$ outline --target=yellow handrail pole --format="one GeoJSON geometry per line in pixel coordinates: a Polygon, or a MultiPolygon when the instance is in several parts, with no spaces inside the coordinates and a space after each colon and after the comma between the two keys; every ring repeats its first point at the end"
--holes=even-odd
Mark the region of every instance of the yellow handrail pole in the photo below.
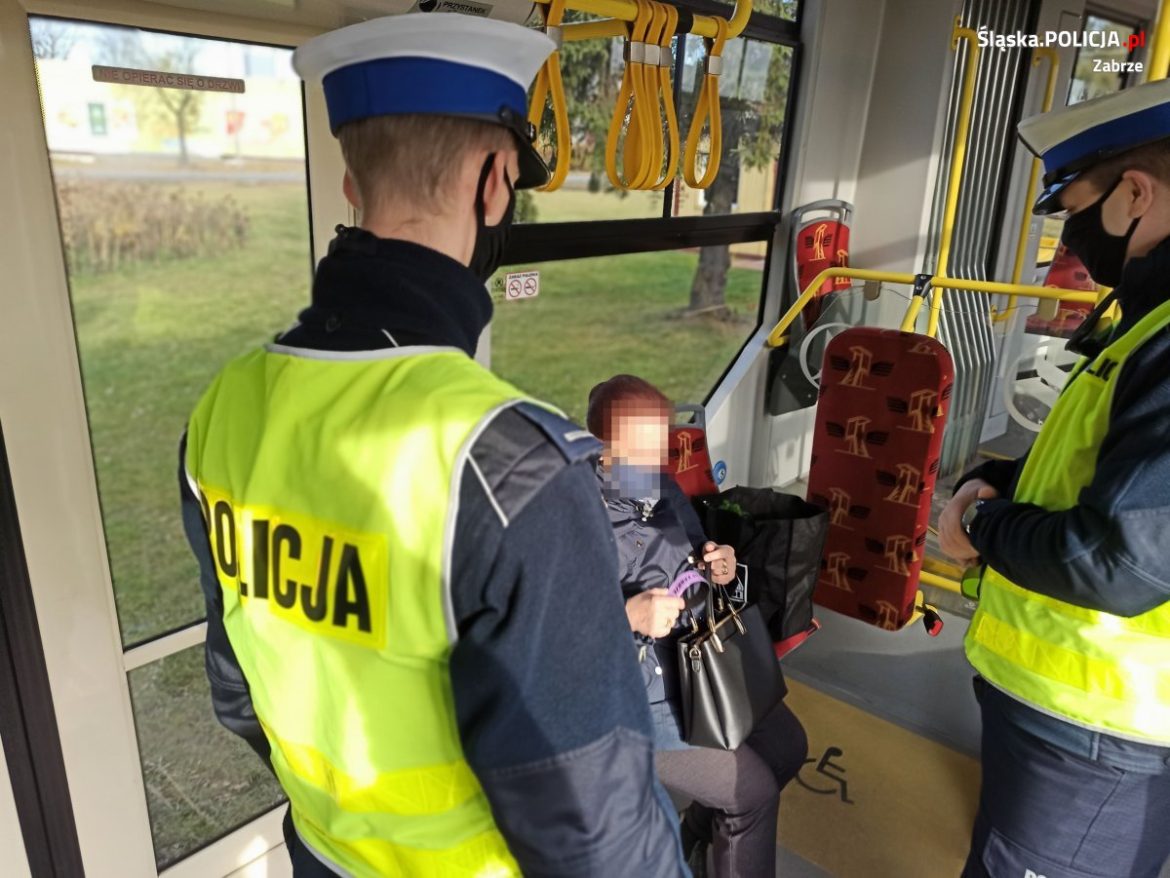
{"type": "MultiPolygon", "coordinates": [[[[1025,200],[1025,212],[1020,225],[1012,277],[1012,283],[1019,283],[1022,276],[1027,246],[1028,234],[1031,223],[1031,206],[1035,198],[1037,185],[1039,180],[1041,163],[1039,158],[1033,157],[1031,164],[1029,180],[1025,200]]],[[[1048,112],[1051,108],[1054,96],[1059,63],[1059,55],[1054,49],[1047,47],[1037,48],[1033,56],[1032,66],[1038,66],[1043,57],[1049,59],[1047,83],[1041,112],[1048,112]]],[[[1017,296],[1011,295],[1006,308],[1001,312],[992,309],[992,322],[1004,322],[1013,312],[1017,303],[1017,296]]]]}
{"type": "MultiPolygon", "coordinates": [[[[956,581],[961,580],[964,572],[964,568],[949,562],[927,554],[924,558],[923,563],[923,569],[930,573],[956,581]]],[[[937,537],[937,531],[933,528],[927,529],[937,537]]]]}
{"type": "MultiPolygon", "coordinates": [[[[978,35],[974,30],[962,27],[957,17],[952,37],[952,51],[958,51],[960,40],[965,39],[967,43],[967,61],[962,88],[958,122],[949,174],[936,272],[939,277],[947,277],[949,273],[949,258],[952,244],[963,164],[965,159],[975,85],[975,78],[979,52],[978,35]]],[[[942,289],[937,289],[932,293],[930,314],[926,334],[932,337],[937,335],[942,306],[942,289]]]]}
{"type": "MultiPolygon", "coordinates": [[[[816,292],[828,279],[843,278],[914,285],[918,275],[844,267],[831,267],[822,271],[810,282],[769,333],[766,343],[768,347],[781,347],[786,341],[786,332],[806,305],[815,297],[816,292]]],[[[1044,299],[1052,299],[1095,304],[1098,298],[1098,293],[1021,284],[951,278],[933,278],[930,284],[950,289],[1006,295],[1018,295],[1044,299]]]]}
{"type": "Polygon", "coordinates": [[[1005,295],[1017,295],[1042,299],[1050,299],[1091,304],[1097,303],[1098,293],[1094,291],[1071,290],[1054,287],[1049,287],[1021,284],[939,277],[932,280],[932,285],[949,289],[1005,295]]]}
{"type": "MultiPolygon", "coordinates": [[[[626,37],[628,32],[623,23],[633,21],[637,14],[636,0],[569,0],[568,8],[592,14],[606,16],[609,20],[583,22],[566,25],[563,30],[563,39],[571,41],[604,37],[626,37]]],[[[737,0],[733,14],[727,21],[728,27],[727,38],[731,40],[744,32],[752,12],[752,0],[737,0]]],[[[705,15],[695,15],[691,33],[711,39],[717,36],[716,18],[705,15]]],[[[539,3],[548,4],[552,0],[534,0],[539,3]]]]}
{"type": "Polygon", "coordinates": [[[605,38],[624,38],[628,36],[628,30],[625,19],[608,18],[585,22],[577,22],[563,26],[562,34],[565,41],[578,41],[605,38]]]}
{"type": "Polygon", "coordinates": [[[779,347],[784,343],[786,332],[804,307],[815,297],[816,291],[821,288],[825,281],[834,278],[847,278],[858,280],[884,281],[893,283],[914,284],[915,274],[896,273],[847,267],[831,267],[822,271],[809,283],[801,294],[770,332],[767,341],[768,347],[779,347]]]}
{"type": "Polygon", "coordinates": [[[919,573],[919,579],[920,583],[946,590],[958,594],[962,594],[960,583],[945,577],[923,570],[919,573]]]}
{"type": "Polygon", "coordinates": [[[1161,0],[1154,30],[1153,40],[1149,55],[1147,82],[1165,79],[1170,71],[1170,0],[1161,0]]]}
{"type": "Polygon", "coordinates": [[[913,296],[910,304],[903,319],[899,329],[903,332],[914,332],[916,327],[917,321],[926,299],[922,296],[913,296]]]}

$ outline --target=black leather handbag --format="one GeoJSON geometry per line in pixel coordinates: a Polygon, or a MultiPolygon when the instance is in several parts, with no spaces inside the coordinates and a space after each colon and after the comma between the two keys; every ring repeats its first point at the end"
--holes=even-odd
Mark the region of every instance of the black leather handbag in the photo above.
{"type": "Polygon", "coordinates": [[[784,696],[785,688],[769,631],[758,608],[753,605],[741,610],[736,610],[721,585],[707,589],[706,616],[702,623],[691,618],[692,631],[678,640],[679,671],[685,741],[691,745],[728,750],[736,749],[784,696]]]}

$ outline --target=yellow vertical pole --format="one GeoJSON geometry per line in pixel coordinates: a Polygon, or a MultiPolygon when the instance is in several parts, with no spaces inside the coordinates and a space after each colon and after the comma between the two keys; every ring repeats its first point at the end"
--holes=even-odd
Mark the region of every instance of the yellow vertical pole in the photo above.
{"type": "MultiPolygon", "coordinates": [[[[953,237],[963,165],[965,158],[972,111],[979,46],[976,31],[961,26],[960,20],[956,19],[952,40],[952,49],[958,52],[960,41],[965,39],[967,44],[967,58],[961,95],[957,128],[948,180],[939,252],[936,268],[936,277],[949,277],[949,260],[953,237]]],[[[937,335],[942,306],[943,290],[937,287],[932,290],[931,305],[927,333],[931,338],[937,335]]]]}
{"type": "MultiPolygon", "coordinates": [[[[1028,234],[1031,224],[1031,207],[1035,198],[1040,173],[1041,161],[1034,157],[1031,163],[1029,182],[1026,190],[1025,211],[1021,221],[1011,282],[1018,285],[1021,280],[1027,246],[1028,234]]],[[[1051,109],[1054,98],[1059,61],[1058,53],[1053,48],[1045,47],[1036,49],[1031,65],[1038,66],[1043,58],[1047,58],[1049,62],[1047,83],[1041,111],[1046,113],[1051,109]]],[[[994,314],[994,322],[1001,322],[1008,319],[1015,309],[1018,297],[1012,294],[1004,311],[994,314]]]]}
{"type": "Polygon", "coordinates": [[[1161,0],[1155,26],[1148,58],[1147,81],[1161,80],[1166,78],[1170,69],[1170,0],[1161,0]]]}

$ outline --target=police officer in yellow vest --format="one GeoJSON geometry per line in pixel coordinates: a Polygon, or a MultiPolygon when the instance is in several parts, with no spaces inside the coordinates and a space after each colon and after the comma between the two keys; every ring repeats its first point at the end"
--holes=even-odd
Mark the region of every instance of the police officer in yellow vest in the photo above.
{"type": "Polygon", "coordinates": [[[323,85],[331,125],[346,161],[345,192],[361,215],[360,228],[342,228],[316,272],[311,306],[274,342],[229,362],[203,396],[189,422],[182,453],[183,521],[200,564],[208,611],[207,668],[217,715],[268,761],[291,801],[286,833],[296,875],[503,878],[507,876],[685,876],[672,804],[655,780],[649,711],[628,641],[613,539],[591,466],[599,445],[590,435],[479,366],[471,357],[493,310],[484,282],[499,264],[518,189],[541,184],[549,178],[526,121],[526,90],[554,43],[536,30],[461,15],[417,14],[369,21],[310,40],[293,57],[299,74],[323,85]]]}
{"type": "Polygon", "coordinates": [[[1023,121],[1019,130],[1023,142],[1044,161],[1046,186],[1033,211],[1040,214],[1066,213],[1062,240],[1101,285],[1115,288],[1068,345],[1083,355],[1029,453],[1021,460],[986,464],[965,477],[939,523],[943,550],[965,564],[983,563],[978,609],[966,636],[967,655],[974,668],[983,721],[983,787],[965,877],[1155,878],[1170,854],[1170,81],[1158,81],[1023,121]],[[1103,314],[1115,304],[1121,316],[1109,324],[1103,314]]]}

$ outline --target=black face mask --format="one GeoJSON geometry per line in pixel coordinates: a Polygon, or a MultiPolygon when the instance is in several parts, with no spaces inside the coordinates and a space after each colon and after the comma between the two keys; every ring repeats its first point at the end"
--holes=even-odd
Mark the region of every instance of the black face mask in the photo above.
{"type": "Polygon", "coordinates": [[[500,265],[513,223],[516,200],[515,191],[505,170],[505,181],[509,191],[509,202],[501,220],[494,226],[485,226],[485,208],[484,195],[485,187],[496,157],[494,153],[488,156],[480,175],[475,205],[477,229],[477,234],[468,268],[481,280],[486,282],[500,265]]]}
{"type": "Polygon", "coordinates": [[[1061,242],[1080,259],[1094,281],[1105,286],[1116,286],[1121,278],[1125,262],[1127,248],[1141,217],[1134,218],[1125,234],[1118,236],[1105,231],[1102,221],[1102,205],[1122,181],[1121,177],[1094,203],[1069,217],[1065,222],[1061,238],[1061,242]]]}

